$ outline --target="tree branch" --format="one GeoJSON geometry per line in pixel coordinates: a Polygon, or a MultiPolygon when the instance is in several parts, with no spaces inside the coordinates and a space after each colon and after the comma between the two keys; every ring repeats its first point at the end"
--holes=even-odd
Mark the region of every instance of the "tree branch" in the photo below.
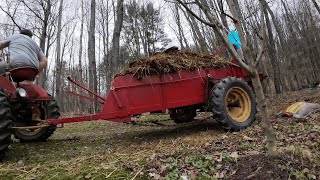
{"type": "Polygon", "coordinates": [[[15,25],[16,26],[21,30],[22,29],[21,26],[18,25],[14,18],[14,16],[13,16],[8,12],[3,9],[1,5],[0,8],[0,9],[7,14],[15,25]]]}
{"type": "Polygon", "coordinates": [[[186,3],[181,1],[181,0],[175,0],[178,1],[188,12],[198,20],[203,23],[211,27],[214,27],[215,29],[216,25],[214,24],[209,22],[202,19],[191,10],[187,5],[188,4],[184,4],[186,3]]]}
{"type": "Polygon", "coordinates": [[[34,15],[42,21],[44,22],[44,19],[37,13],[32,9],[28,6],[30,5],[26,5],[28,4],[23,0],[20,0],[20,2],[22,2],[34,15]]]}
{"type": "Polygon", "coordinates": [[[220,2],[221,6],[219,6],[220,10],[221,13],[226,16],[233,20],[234,23],[238,23],[238,20],[233,17],[230,15],[226,13],[225,12],[223,6],[223,0],[220,0],[220,2]]]}

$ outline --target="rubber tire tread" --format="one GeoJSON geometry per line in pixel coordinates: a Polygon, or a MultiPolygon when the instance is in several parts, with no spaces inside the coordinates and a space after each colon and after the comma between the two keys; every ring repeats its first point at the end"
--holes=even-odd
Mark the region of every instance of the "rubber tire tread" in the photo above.
{"type": "Polygon", "coordinates": [[[13,118],[11,110],[11,105],[10,107],[9,99],[5,92],[1,87],[0,90],[0,162],[3,160],[6,154],[6,153],[9,149],[9,147],[12,142],[11,137],[11,133],[13,118]]]}
{"type": "Polygon", "coordinates": [[[255,96],[251,89],[246,82],[239,78],[231,77],[227,77],[215,85],[211,92],[211,107],[215,117],[219,125],[226,130],[237,131],[239,131],[244,128],[249,127],[253,123],[255,119],[256,109],[256,105],[255,96]],[[251,112],[249,117],[246,121],[242,122],[237,122],[230,117],[227,113],[225,102],[225,97],[229,89],[233,88],[231,87],[239,87],[243,89],[244,91],[248,93],[251,103],[251,112]]]}
{"type": "MultiPolygon", "coordinates": [[[[43,128],[39,133],[33,136],[26,136],[20,133],[18,132],[20,131],[13,131],[14,136],[15,138],[20,140],[20,142],[42,142],[47,141],[48,138],[54,133],[57,128],[57,126],[55,125],[51,125],[51,126],[43,128]]],[[[48,102],[45,108],[46,108],[47,117],[45,118],[50,119],[57,119],[60,117],[59,108],[56,101],[54,100],[50,100],[52,101],[48,101],[48,102]]]]}

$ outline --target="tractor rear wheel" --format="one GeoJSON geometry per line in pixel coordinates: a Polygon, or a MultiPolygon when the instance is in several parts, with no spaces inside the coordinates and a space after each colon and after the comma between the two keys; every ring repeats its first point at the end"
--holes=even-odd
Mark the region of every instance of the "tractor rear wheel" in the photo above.
{"type": "Polygon", "coordinates": [[[8,150],[8,148],[11,143],[11,131],[13,118],[11,110],[11,106],[10,106],[8,98],[6,94],[3,89],[0,88],[0,162],[2,161],[5,156],[5,154],[8,150]]]}
{"type": "Polygon", "coordinates": [[[211,96],[211,104],[212,110],[215,115],[217,121],[224,129],[229,130],[238,131],[249,126],[254,122],[255,118],[256,110],[256,106],[255,97],[250,87],[242,80],[238,78],[233,77],[229,77],[222,80],[216,84],[212,91],[211,96]]]}
{"type": "MultiPolygon", "coordinates": [[[[39,107],[39,112],[38,114],[34,113],[32,115],[32,120],[30,121],[26,121],[23,119],[19,121],[14,122],[15,127],[23,127],[34,126],[36,125],[43,120],[48,119],[58,119],[60,115],[59,110],[59,108],[55,100],[50,100],[52,101],[43,102],[39,107]]],[[[20,142],[36,142],[45,141],[53,134],[57,127],[56,125],[49,125],[51,126],[34,129],[14,129],[13,134],[15,138],[20,140],[20,142]]]]}
{"type": "Polygon", "coordinates": [[[193,121],[195,116],[196,116],[196,109],[192,106],[187,106],[185,107],[178,108],[172,109],[170,109],[170,118],[174,120],[174,122],[178,124],[183,123],[185,123],[193,121]]]}

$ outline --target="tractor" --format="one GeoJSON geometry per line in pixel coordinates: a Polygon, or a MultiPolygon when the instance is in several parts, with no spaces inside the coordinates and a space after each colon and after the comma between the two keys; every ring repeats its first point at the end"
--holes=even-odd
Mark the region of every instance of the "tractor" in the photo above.
{"type": "Polygon", "coordinates": [[[7,69],[5,73],[0,76],[0,160],[2,160],[11,142],[11,135],[12,135],[21,142],[27,142],[46,141],[53,133],[57,129],[56,125],[38,126],[44,123],[46,119],[56,119],[60,117],[59,108],[53,97],[49,95],[45,89],[33,83],[38,73],[38,69],[27,67],[19,67],[21,68],[7,69]]]}

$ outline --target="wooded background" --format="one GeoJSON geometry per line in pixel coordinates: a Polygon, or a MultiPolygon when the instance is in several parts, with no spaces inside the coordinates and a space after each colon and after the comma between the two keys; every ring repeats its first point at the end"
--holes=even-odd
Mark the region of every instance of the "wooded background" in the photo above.
{"type": "MultiPolygon", "coordinates": [[[[56,97],[62,112],[85,113],[92,113],[99,108],[92,103],[67,94],[64,90],[83,92],[65,80],[68,75],[77,81],[105,96],[108,91],[113,75],[118,72],[130,62],[136,59],[147,57],[155,53],[160,52],[171,46],[176,46],[181,49],[206,54],[212,54],[224,45],[211,28],[202,24],[177,3],[173,0],[163,1],[139,0],[20,0],[0,0],[0,40],[15,33],[24,28],[31,29],[35,35],[33,39],[38,43],[48,58],[48,67],[43,75],[39,76],[38,83],[47,89],[49,93],[56,97]]],[[[265,93],[272,94],[309,87],[320,82],[320,20],[319,0],[271,0],[265,2],[264,12],[266,16],[267,37],[264,56],[259,65],[260,71],[269,77],[264,82],[265,93]]],[[[206,5],[224,24],[226,31],[234,29],[234,21],[227,15],[231,15],[229,6],[233,6],[241,12],[241,19],[237,20],[243,24],[247,38],[255,47],[261,46],[257,37],[260,30],[259,2],[250,0],[207,0],[206,5]]],[[[206,18],[196,6],[190,6],[202,18],[206,18]]],[[[258,54],[257,50],[251,53],[258,54]]],[[[185,1],[191,4],[193,1],[185,1]]]]}

